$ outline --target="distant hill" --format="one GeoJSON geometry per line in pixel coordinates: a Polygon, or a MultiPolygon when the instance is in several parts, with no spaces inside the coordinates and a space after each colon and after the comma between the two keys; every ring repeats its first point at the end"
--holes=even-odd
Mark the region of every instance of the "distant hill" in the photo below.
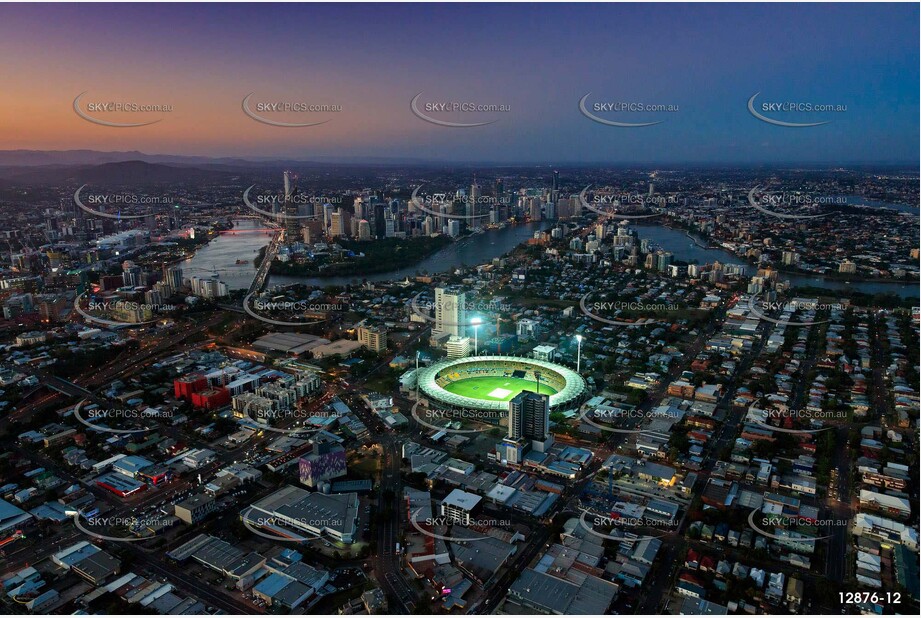
{"type": "Polygon", "coordinates": [[[90,150],[47,151],[25,150],[0,150],[0,166],[25,167],[29,166],[92,165],[130,161],[141,161],[149,163],[155,163],[189,165],[223,163],[237,163],[241,164],[252,163],[242,159],[201,157],[197,156],[163,155],[151,155],[136,151],[114,152],[105,152],[90,150]]]}
{"type": "Polygon", "coordinates": [[[6,185],[33,184],[94,184],[112,186],[132,185],[141,186],[171,183],[183,183],[217,181],[226,181],[239,176],[234,171],[148,163],[143,161],[123,161],[91,165],[55,165],[0,168],[0,176],[6,185]]]}
{"type": "Polygon", "coordinates": [[[215,157],[155,154],[148,154],[137,151],[107,152],[88,150],[47,151],[26,150],[0,150],[0,167],[12,167],[94,165],[117,162],[138,161],[171,165],[200,166],[225,166],[240,169],[269,166],[281,166],[289,164],[305,164],[321,166],[332,165],[426,165],[432,162],[422,159],[371,157],[319,157],[297,158],[275,157],[215,157]]]}

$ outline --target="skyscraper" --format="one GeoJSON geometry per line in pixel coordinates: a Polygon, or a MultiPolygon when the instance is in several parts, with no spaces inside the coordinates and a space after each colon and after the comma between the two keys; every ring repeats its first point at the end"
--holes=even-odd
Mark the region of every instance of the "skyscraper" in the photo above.
{"type": "Polygon", "coordinates": [[[297,193],[297,177],[291,171],[284,171],[284,200],[282,210],[285,220],[285,233],[286,241],[291,244],[300,240],[300,228],[298,216],[298,207],[295,201],[295,196],[297,193]]]}
{"type": "Polygon", "coordinates": [[[328,203],[324,203],[323,206],[322,216],[323,218],[323,229],[324,233],[328,233],[330,228],[332,224],[332,216],[335,211],[335,209],[332,204],[328,203]]]}
{"type": "Polygon", "coordinates": [[[183,276],[182,269],[177,266],[170,266],[167,264],[163,264],[162,271],[162,282],[166,284],[172,292],[178,291],[182,286],[183,276]]]}
{"type": "Polygon", "coordinates": [[[358,220],[367,219],[368,215],[368,210],[367,206],[361,197],[357,197],[354,202],[354,211],[355,219],[358,220]]]}
{"type": "MultiPolygon", "coordinates": [[[[515,440],[522,438],[538,442],[542,444],[549,438],[549,421],[550,399],[549,395],[530,391],[522,391],[509,401],[509,415],[508,438],[515,440]]],[[[539,450],[535,444],[535,450],[539,450]]]]}
{"type": "Polygon", "coordinates": [[[473,227],[478,227],[475,217],[478,213],[478,206],[481,193],[480,188],[475,179],[474,180],[470,188],[469,194],[467,199],[466,206],[467,225],[473,227]]]}
{"type": "Polygon", "coordinates": [[[385,211],[383,202],[378,201],[373,201],[374,223],[374,230],[375,236],[379,239],[386,238],[386,224],[384,211],[385,211]]]}
{"type": "Polygon", "coordinates": [[[358,223],[358,239],[363,241],[367,241],[371,240],[372,236],[371,228],[370,224],[367,220],[363,219],[358,223]]]}
{"type": "Polygon", "coordinates": [[[538,221],[542,220],[542,205],[540,199],[536,197],[530,197],[529,200],[529,217],[531,221],[538,221]]]}
{"type": "Polygon", "coordinates": [[[336,238],[334,237],[348,236],[348,231],[350,227],[350,217],[349,213],[341,208],[331,214],[330,229],[330,236],[336,238]]]}
{"type": "Polygon", "coordinates": [[[455,288],[440,288],[435,289],[435,325],[433,332],[436,336],[444,334],[453,335],[459,337],[465,337],[466,328],[465,293],[455,288]]]}

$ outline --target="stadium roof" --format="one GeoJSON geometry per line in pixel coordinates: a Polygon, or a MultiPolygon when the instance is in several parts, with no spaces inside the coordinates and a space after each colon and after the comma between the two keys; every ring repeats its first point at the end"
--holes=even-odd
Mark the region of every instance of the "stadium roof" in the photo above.
{"type": "Polygon", "coordinates": [[[420,389],[430,397],[448,405],[459,407],[506,412],[509,405],[507,401],[494,401],[464,396],[451,393],[437,384],[436,379],[440,372],[450,367],[479,363],[517,363],[543,369],[560,375],[565,381],[564,387],[550,397],[550,406],[553,408],[567,404],[578,398],[585,391],[586,385],[584,379],[574,371],[555,363],[527,358],[491,355],[493,356],[475,356],[443,361],[419,370],[418,383],[420,389]]]}

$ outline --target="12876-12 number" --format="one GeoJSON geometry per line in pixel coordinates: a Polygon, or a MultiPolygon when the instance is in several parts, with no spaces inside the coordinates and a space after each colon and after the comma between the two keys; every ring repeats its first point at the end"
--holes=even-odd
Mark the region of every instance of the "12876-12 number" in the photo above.
{"type": "Polygon", "coordinates": [[[901,601],[901,593],[897,592],[887,592],[883,593],[873,592],[839,592],[840,603],[845,604],[849,604],[872,603],[877,604],[881,603],[886,604],[899,604],[901,601]]]}

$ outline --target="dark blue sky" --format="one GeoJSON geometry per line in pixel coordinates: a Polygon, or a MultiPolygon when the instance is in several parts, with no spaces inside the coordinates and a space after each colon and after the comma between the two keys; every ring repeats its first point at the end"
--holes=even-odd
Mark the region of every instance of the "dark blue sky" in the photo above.
{"type": "Polygon", "coordinates": [[[916,4],[789,4],[311,5],[7,5],[0,29],[0,51],[10,67],[0,102],[10,113],[0,123],[0,148],[63,148],[126,149],[187,154],[322,157],[384,157],[455,161],[578,163],[798,163],[917,162],[919,149],[919,10],[916,4]],[[176,110],[155,126],[129,131],[103,130],[76,117],[69,105],[84,90],[97,97],[172,103],[176,110]],[[240,113],[240,99],[252,91],[265,100],[301,100],[342,105],[343,110],[320,127],[283,129],[258,123],[240,113]],[[510,106],[505,113],[429,115],[450,122],[499,121],[479,128],[445,128],[413,116],[408,102],[421,91],[424,101],[463,101],[510,106]],[[578,109],[578,99],[591,91],[588,103],[620,101],[678,106],[677,113],[597,113],[604,119],[627,122],[666,121],[643,129],[612,127],[588,120],[578,109]],[[759,104],[781,101],[843,105],[848,111],[825,113],[764,112],[766,116],[790,122],[832,121],[812,129],[779,127],[753,118],[745,104],[757,91],[759,104]]]}

